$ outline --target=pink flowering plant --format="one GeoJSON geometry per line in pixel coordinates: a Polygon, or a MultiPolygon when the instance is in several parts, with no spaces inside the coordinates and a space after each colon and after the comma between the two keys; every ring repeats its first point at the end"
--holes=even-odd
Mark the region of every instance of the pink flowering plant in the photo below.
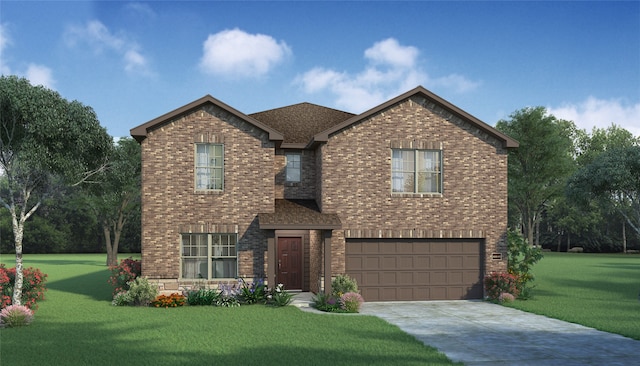
{"type": "Polygon", "coordinates": [[[108,281],[114,288],[113,295],[115,295],[121,292],[129,290],[128,282],[129,283],[141,275],[141,262],[131,257],[121,260],[120,264],[114,266],[110,266],[111,275],[108,281]]]}
{"type": "Polygon", "coordinates": [[[13,327],[24,326],[28,325],[32,322],[34,318],[32,310],[27,307],[23,305],[10,305],[0,311],[0,326],[13,327]]]}
{"type": "MultiPolygon", "coordinates": [[[[28,308],[34,310],[38,309],[37,301],[44,300],[44,293],[46,289],[45,283],[47,278],[47,274],[43,274],[39,269],[30,267],[23,270],[22,304],[28,308]]],[[[0,292],[1,296],[0,309],[7,307],[12,304],[12,298],[15,282],[16,268],[6,268],[4,264],[0,264],[0,292]]]]}
{"type": "Polygon", "coordinates": [[[518,285],[518,276],[512,273],[492,272],[485,277],[484,281],[486,293],[488,298],[493,301],[500,301],[500,296],[505,293],[512,295],[514,299],[519,295],[518,285]]]}
{"type": "Polygon", "coordinates": [[[358,313],[361,307],[364,302],[364,300],[360,294],[355,292],[347,292],[340,297],[340,306],[343,311],[350,313],[358,313]]]}

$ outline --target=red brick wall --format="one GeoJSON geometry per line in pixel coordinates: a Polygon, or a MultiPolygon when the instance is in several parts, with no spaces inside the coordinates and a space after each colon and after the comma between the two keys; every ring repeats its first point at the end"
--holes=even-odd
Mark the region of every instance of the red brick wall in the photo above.
{"type": "Polygon", "coordinates": [[[211,232],[238,230],[239,275],[252,278],[254,274],[266,273],[266,240],[262,231],[258,228],[256,214],[260,212],[272,212],[274,205],[274,146],[265,132],[212,105],[207,105],[150,131],[142,144],[142,253],[143,275],[153,278],[178,278],[180,269],[180,232],[189,230],[211,232]],[[224,191],[220,193],[208,193],[196,192],[194,188],[194,142],[224,142],[224,191]]]}
{"type": "Polygon", "coordinates": [[[334,234],[332,245],[333,258],[332,273],[344,273],[344,249],[345,237],[372,236],[457,237],[486,237],[485,267],[487,271],[506,269],[506,246],[504,239],[507,223],[507,154],[499,141],[425,99],[416,96],[372,116],[366,120],[331,136],[326,144],[317,153],[322,161],[321,187],[317,189],[324,213],[339,213],[344,229],[334,234]],[[397,195],[391,193],[391,146],[442,146],[443,160],[443,195],[397,195]],[[503,253],[504,260],[492,260],[493,252],[503,253]]]}

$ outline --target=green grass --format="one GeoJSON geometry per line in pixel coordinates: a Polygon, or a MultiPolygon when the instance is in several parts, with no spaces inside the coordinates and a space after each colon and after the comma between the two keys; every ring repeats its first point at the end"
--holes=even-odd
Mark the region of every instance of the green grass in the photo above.
{"type": "Polygon", "coordinates": [[[604,254],[545,253],[545,257],[534,266],[535,286],[532,299],[523,301],[519,300],[509,306],[530,312],[587,326],[640,340],[640,255],[604,254]]]}
{"type": "MultiPolygon", "coordinates": [[[[107,283],[109,273],[104,264],[107,255],[25,255],[25,265],[39,268],[48,275],[46,300],[40,302],[33,324],[27,327],[0,329],[0,359],[2,365],[188,365],[343,365],[448,365],[452,364],[445,356],[382,320],[371,316],[306,313],[294,307],[275,308],[256,305],[233,308],[201,307],[187,307],[168,309],[124,307],[115,307],[110,304],[111,288],[107,283]]],[[[14,258],[10,255],[3,255],[0,260],[12,268],[14,258]]]]}

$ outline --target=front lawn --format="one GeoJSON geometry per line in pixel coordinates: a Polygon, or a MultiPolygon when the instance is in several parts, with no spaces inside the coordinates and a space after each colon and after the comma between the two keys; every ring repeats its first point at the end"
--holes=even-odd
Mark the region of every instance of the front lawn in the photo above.
{"type": "Polygon", "coordinates": [[[640,340],[640,255],[561,253],[545,253],[544,258],[534,266],[535,282],[534,297],[529,300],[519,300],[509,305],[515,308],[587,326],[640,340]]]}
{"type": "MultiPolygon", "coordinates": [[[[282,308],[250,305],[233,308],[208,307],[154,308],[115,307],[111,305],[111,288],[107,282],[109,272],[104,264],[107,255],[79,254],[65,255],[25,255],[25,265],[39,268],[48,275],[46,300],[40,302],[33,325],[25,327],[0,329],[0,357],[2,365],[192,365],[449,365],[453,364],[442,354],[380,319],[369,316],[307,313],[290,306],[282,308]]],[[[14,256],[3,254],[0,261],[14,267],[14,256]]]]}

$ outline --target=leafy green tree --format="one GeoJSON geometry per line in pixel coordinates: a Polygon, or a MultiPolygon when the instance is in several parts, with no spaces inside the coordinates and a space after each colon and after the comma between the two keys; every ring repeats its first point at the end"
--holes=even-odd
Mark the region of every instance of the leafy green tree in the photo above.
{"type": "Polygon", "coordinates": [[[141,153],[140,145],[134,140],[130,138],[121,138],[113,147],[110,154],[108,167],[98,175],[101,183],[87,187],[88,201],[102,227],[103,237],[107,252],[107,266],[117,265],[117,257],[120,241],[124,230],[128,223],[133,219],[139,218],[140,205],[141,153]]]}
{"type": "Polygon", "coordinates": [[[109,149],[112,139],[100,124],[93,110],[77,101],[67,101],[56,92],[40,86],[32,86],[27,79],[12,76],[0,76],[0,167],[6,178],[7,187],[0,195],[0,204],[8,210],[11,217],[16,259],[16,275],[12,303],[21,304],[23,281],[23,266],[22,262],[24,229],[26,220],[34,214],[55,186],[55,182],[58,178],[70,186],[90,182],[104,167],[105,156],[109,149]]]}
{"type": "Polygon", "coordinates": [[[548,114],[545,108],[539,107],[522,109],[511,114],[509,120],[499,120],[495,127],[520,142],[519,148],[509,150],[508,173],[508,194],[510,211],[512,212],[510,226],[515,227],[522,225],[525,236],[530,246],[534,244],[534,232],[542,214],[563,192],[566,179],[574,170],[572,136],[576,129],[572,122],[557,119],[553,116],[548,114]],[[514,223],[513,211],[518,213],[518,220],[514,223]]]}
{"type": "Polygon", "coordinates": [[[592,200],[597,200],[611,202],[616,211],[622,215],[639,237],[640,235],[640,146],[614,147],[599,155],[590,163],[576,172],[569,181],[567,189],[570,196],[585,204],[592,200]]]}

